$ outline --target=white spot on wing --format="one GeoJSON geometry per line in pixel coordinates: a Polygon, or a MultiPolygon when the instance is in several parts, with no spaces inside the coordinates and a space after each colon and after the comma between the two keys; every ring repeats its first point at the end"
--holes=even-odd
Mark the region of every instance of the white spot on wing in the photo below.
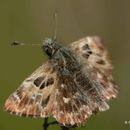
{"type": "Polygon", "coordinates": [[[18,102],[20,100],[19,96],[15,93],[14,95],[13,93],[13,97],[17,99],[18,102]]]}
{"type": "Polygon", "coordinates": [[[61,88],[64,88],[64,84],[61,84],[61,88]]]}
{"type": "Polygon", "coordinates": [[[68,103],[70,100],[70,98],[66,98],[64,96],[63,99],[64,103],[68,103]]]}

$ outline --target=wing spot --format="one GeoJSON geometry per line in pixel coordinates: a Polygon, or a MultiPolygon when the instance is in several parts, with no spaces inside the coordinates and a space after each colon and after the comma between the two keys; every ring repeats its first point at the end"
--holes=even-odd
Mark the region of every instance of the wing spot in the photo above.
{"type": "Polygon", "coordinates": [[[63,84],[61,84],[61,88],[64,88],[66,86],[63,84]]]}
{"type": "Polygon", "coordinates": [[[105,65],[105,61],[104,60],[100,60],[95,63],[97,63],[103,65],[105,65]]]}
{"type": "Polygon", "coordinates": [[[48,82],[43,82],[41,86],[40,85],[40,89],[44,89],[43,88],[53,84],[54,83],[54,79],[52,78],[50,78],[46,81],[48,82]]]}
{"type": "Polygon", "coordinates": [[[50,94],[45,100],[42,100],[41,105],[43,108],[46,107],[47,103],[48,104],[50,98],[50,94]]]}
{"type": "Polygon", "coordinates": [[[86,53],[82,54],[83,57],[87,59],[89,59],[87,58],[91,55],[89,54],[86,53]]]}
{"type": "Polygon", "coordinates": [[[19,89],[17,91],[16,89],[16,93],[20,100],[21,98],[22,100],[22,90],[21,92],[19,89]]]}
{"type": "Polygon", "coordinates": [[[64,103],[68,103],[70,100],[70,98],[66,98],[64,96],[63,99],[64,103]]]}
{"type": "Polygon", "coordinates": [[[88,44],[86,44],[82,46],[82,50],[90,50],[90,48],[88,44]]]}
{"type": "Polygon", "coordinates": [[[91,56],[92,52],[90,49],[89,51],[86,52],[89,53],[91,56]]]}
{"type": "Polygon", "coordinates": [[[44,81],[40,87],[40,89],[43,89],[45,87],[45,83],[44,81]]]}
{"type": "Polygon", "coordinates": [[[52,85],[54,83],[54,79],[53,78],[49,78],[47,82],[46,86],[52,85]]]}
{"type": "Polygon", "coordinates": [[[39,86],[44,79],[44,77],[38,77],[38,78],[34,80],[34,83],[36,87],[40,87],[39,86]]]}

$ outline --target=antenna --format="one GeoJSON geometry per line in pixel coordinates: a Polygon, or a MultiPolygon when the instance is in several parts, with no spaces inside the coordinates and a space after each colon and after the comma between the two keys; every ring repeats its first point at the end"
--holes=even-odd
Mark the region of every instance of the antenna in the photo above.
{"type": "MultiPolygon", "coordinates": [[[[15,41],[10,45],[15,46],[41,46],[43,44],[31,43],[25,43],[17,41],[15,41]]],[[[57,37],[57,30],[58,18],[58,14],[57,10],[54,14],[54,35],[53,33],[54,36],[53,37],[55,41],[57,37]]]]}
{"type": "Polygon", "coordinates": [[[58,14],[57,10],[54,14],[54,40],[56,40],[57,36],[57,30],[58,18],[58,14]]]}
{"type": "Polygon", "coordinates": [[[30,43],[25,43],[17,41],[15,41],[10,45],[15,46],[41,46],[43,44],[30,43]]]}

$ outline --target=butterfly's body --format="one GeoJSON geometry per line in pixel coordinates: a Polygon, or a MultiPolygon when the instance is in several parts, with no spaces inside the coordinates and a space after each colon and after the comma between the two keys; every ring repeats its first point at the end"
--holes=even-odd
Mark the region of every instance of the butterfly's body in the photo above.
{"type": "Polygon", "coordinates": [[[112,98],[115,98],[117,94],[116,86],[114,82],[111,74],[112,66],[108,56],[108,53],[101,43],[98,37],[87,37],[73,43],[68,47],[63,47],[54,40],[52,39],[46,39],[43,44],[42,48],[46,53],[49,57],[49,60],[39,68],[31,75],[26,79],[25,79],[21,85],[7,100],[5,104],[5,109],[10,112],[14,113],[18,115],[22,115],[36,117],[47,117],[51,116],[55,117],[57,121],[64,125],[78,125],[83,123],[94,113],[107,110],[109,107],[106,101],[112,98]]]}
{"type": "Polygon", "coordinates": [[[73,73],[74,69],[74,68],[78,68],[79,63],[78,63],[76,58],[75,57],[73,53],[70,49],[63,47],[59,44],[58,44],[56,40],[50,39],[49,41],[48,39],[44,41],[43,45],[43,49],[49,57],[50,63],[51,61],[53,65],[53,69],[56,70],[57,70],[58,73],[62,75],[63,74],[64,76],[64,74],[66,75],[70,73],[73,73]],[[50,53],[48,52],[49,50],[50,52],[50,53]],[[51,46],[53,47],[50,47],[51,46]]]}

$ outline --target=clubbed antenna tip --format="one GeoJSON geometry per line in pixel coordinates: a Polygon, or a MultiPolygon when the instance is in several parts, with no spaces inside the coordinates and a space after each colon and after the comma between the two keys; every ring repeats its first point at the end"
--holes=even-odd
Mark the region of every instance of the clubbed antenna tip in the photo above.
{"type": "Polygon", "coordinates": [[[15,41],[10,45],[13,46],[20,45],[22,43],[20,43],[16,41],[15,41]]]}
{"type": "Polygon", "coordinates": [[[19,46],[17,45],[24,46],[41,46],[43,44],[31,43],[25,43],[17,41],[15,41],[10,45],[15,46],[19,46]]]}

